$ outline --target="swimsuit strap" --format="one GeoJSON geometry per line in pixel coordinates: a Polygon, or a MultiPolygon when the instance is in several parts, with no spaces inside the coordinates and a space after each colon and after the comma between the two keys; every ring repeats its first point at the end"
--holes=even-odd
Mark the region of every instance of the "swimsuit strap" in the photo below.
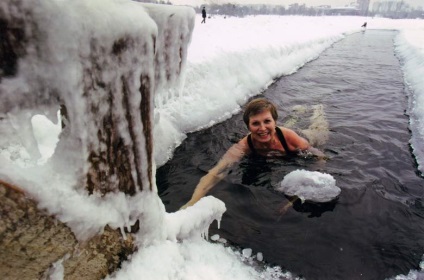
{"type": "Polygon", "coordinates": [[[247,138],[248,145],[252,153],[252,154],[256,154],[256,151],[253,145],[251,134],[249,134],[247,138]]]}
{"type": "Polygon", "coordinates": [[[285,150],[287,156],[288,155],[292,155],[296,154],[296,153],[290,150],[287,143],[283,133],[281,129],[277,126],[276,125],[276,129],[277,135],[279,139],[285,150]]]}

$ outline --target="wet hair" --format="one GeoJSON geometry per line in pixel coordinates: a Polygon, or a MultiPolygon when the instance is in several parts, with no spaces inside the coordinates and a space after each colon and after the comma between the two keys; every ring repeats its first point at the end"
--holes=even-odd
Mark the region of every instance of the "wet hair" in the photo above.
{"type": "Polygon", "coordinates": [[[243,116],[243,121],[245,122],[246,126],[249,126],[249,121],[250,117],[256,115],[265,111],[270,111],[271,115],[275,122],[278,118],[278,114],[275,105],[271,102],[264,98],[258,98],[252,100],[246,105],[243,116]]]}

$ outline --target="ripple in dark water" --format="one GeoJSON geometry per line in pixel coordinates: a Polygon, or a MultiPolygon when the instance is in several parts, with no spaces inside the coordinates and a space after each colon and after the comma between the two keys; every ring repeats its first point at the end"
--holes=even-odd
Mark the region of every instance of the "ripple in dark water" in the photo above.
{"type": "MultiPolygon", "coordinates": [[[[393,39],[396,33],[389,31],[369,31],[353,34],[331,47],[316,60],[308,64],[292,76],[281,77],[262,94],[276,103],[279,108],[280,124],[289,124],[299,132],[309,126],[312,106],[322,105],[329,125],[328,141],[320,146],[330,158],[324,165],[311,159],[300,158],[289,161],[270,159],[260,162],[245,158],[239,165],[234,167],[228,177],[216,186],[210,193],[226,203],[227,210],[221,223],[221,229],[211,226],[210,234],[218,233],[232,243],[244,248],[252,248],[254,252],[262,252],[267,263],[277,265],[307,279],[382,279],[408,273],[410,269],[417,269],[424,251],[424,202],[423,198],[424,180],[418,174],[408,143],[410,136],[407,117],[404,113],[407,105],[407,101],[399,63],[393,52],[393,39]],[[319,171],[331,174],[342,191],[338,200],[323,204],[295,202],[283,215],[280,210],[292,199],[274,190],[287,173],[298,169],[319,171]]],[[[181,146],[176,150],[173,159],[157,170],[157,183],[160,195],[169,213],[175,211],[189,200],[197,182],[219,159],[230,146],[247,133],[240,114],[231,119],[206,130],[190,134],[181,146]]]]}

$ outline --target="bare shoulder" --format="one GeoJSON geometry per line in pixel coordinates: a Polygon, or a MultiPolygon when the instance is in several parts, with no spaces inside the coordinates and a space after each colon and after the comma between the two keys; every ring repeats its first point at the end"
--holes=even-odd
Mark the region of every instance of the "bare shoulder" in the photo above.
{"type": "Polygon", "coordinates": [[[246,136],[242,138],[236,145],[240,145],[242,147],[248,147],[248,143],[247,142],[248,136],[246,136]]]}
{"type": "Polygon", "coordinates": [[[250,150],[249,149],[247,141],[247,137],[245,137],[238,142],[230,147],[224,155],[223,160],[227,162],[235,162],[240,160],[244,155],[248,154],[250,150]]]}
{"type": "Polygon", "coordinates": [[[288,144],[292,148],[303,150],[304,150],[308,149],[310,145],[309,144],[307,140],[300,136],[294,131],[288,128],[282,127],[278,127],[281,129],[288,144]]]}
{"type": "Polygon", "coordinates": [[[247,139],[249,137],[247,136],[246,136],[242,138],[238,143],[234,144],[232,148],[236,149],[242,153],[243,154],[247,154],[251,151],[250,150],[247,139]]]}
{"type": "Polygon", "coordinates": [[[300,137],[296,132],[291,129],[283,127],[279,127],[282,131],[286,139],[294,138],[299,137],[300,137]]]}

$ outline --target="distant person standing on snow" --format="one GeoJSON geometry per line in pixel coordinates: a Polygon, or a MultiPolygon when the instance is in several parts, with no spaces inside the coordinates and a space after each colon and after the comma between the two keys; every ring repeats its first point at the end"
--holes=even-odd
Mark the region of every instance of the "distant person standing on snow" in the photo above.
{"type": "Polygon", "coordinates": [[[203,19],[201,23],[205,23],[206,17],[206,11],[204,6],[202,10],[202,15],[203,19]]]}

